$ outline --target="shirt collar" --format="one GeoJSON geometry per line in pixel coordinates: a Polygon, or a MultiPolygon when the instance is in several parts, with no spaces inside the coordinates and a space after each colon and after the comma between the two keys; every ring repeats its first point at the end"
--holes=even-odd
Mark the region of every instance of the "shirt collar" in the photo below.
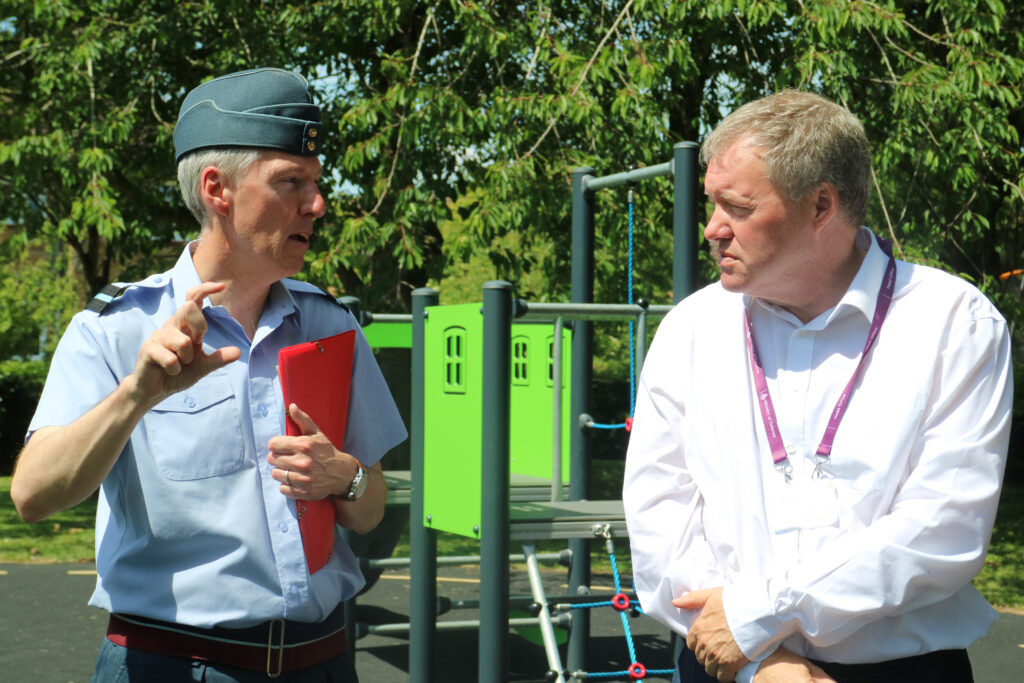
{"type": "MultiPolygon", "coordinates": [[[[178,260],[167,275],[171,276],[174,287],[173,294],[175,305],[175,310],[180,309],[185,302],[188,291],[202,283],[191,257],[199,243],[196,239],[187,244],[178,260]]],[[[207,298],[203,303],[204,307],[210,305],[207,298]]]]}
{"type": "Polygon", "coordinates": [[[878,244],[873,232],[865,227],[860,227],[857,237],[858,248],[867,248],[867,252],[855,277],[844,295],[836,306],[830,311],[825,324],[827,324],[846,309],[851,308],[861,312],[867,321],[872,321],[889,258],[878,244]]]}
{"type": "MultiPolygon", "coordinates": [[[[176,310],[184,304],[188,291],[202,282],[193,261],[193,255],[199,244],[199,240],[193,240],[187,244],[178,260],[171,270],[166,275],[171,277],[174,283],[174,298],[176,310]]],[[[264,311],[271,311],[276,314],[278,322],[290,313],[300,316],[300,310],[290,292],[281,280],[271,285],[264,311]]],[[[203,309],[213,305],[207,297],[203,302],[203,309]]]]}

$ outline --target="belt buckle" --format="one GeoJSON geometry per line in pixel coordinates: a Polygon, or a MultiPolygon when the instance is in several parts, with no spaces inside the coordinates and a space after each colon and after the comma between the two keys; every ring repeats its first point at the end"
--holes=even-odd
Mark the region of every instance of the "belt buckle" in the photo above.
{"type": "Polygon", "coordinates": [[[268,631],[267,660],[266,671],[268,678],[276,678],[280,676],[283,671],[284,637],[285,633],[285,620],[282,618],[269,621],[268,631]],[[280,622],[280,633],[278,637],[276,670],[272,669],[274,647],[274,638],[275,624],[280,622]]]}

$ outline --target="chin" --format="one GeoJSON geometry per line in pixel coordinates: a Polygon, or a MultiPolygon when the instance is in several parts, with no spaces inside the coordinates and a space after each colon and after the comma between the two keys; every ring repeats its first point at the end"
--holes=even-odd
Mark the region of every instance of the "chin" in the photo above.
{"type": "Polygon", "coordinates": [[[747,283],[746,278],[733,274],[726,273],[723,271],[720,276],[720,282],[725,290],[732,292],[743,292],[747,283]]]}

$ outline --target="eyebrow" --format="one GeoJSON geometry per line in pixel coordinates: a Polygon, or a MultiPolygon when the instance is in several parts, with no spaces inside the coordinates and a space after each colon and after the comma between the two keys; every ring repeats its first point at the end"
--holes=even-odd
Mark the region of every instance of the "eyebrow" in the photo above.
{"type": "MultiPolygon", "coordinates": [[[[717,196],[723,201],[733,204],[751,205],[756,201],[753,198],[737,194],[736,192],[727,189],[717,193],[717,196]]],[[[706,197],[715,201],[715,199],[705,188],[704,193],[706,197]]]]}
{"type": "Polygon", "coordinates": [[[306,178],[311,176],[315,182],[319,182],[322,177],[322,170],[312,174],[308,173],[301,165],[293,164],[276,170],[271,174],[271,178],[275,179],[282,179],[286,177],[296,176],[306,178]]]}

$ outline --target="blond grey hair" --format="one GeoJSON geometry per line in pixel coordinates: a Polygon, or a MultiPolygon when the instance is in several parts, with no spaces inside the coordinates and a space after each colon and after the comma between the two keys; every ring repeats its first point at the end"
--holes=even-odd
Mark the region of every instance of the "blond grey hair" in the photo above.
{"type": "Polygon", "coordinates": [[[206,227],[209,219],[199,188],[200,175],[207,166],[214,166],[220,170],[227,185],[231,187],[237,186],[251,165],[261,158],[261,151],[256,148],[235,147],[237,148],[210,148],[198,150],[183,157],[178,164],[177,172],[180,191],[185,203],[202,228],[206,227]]]}
{"type": "Polygon", "coordinates": [[[761,149],[768,179],[794,202],[804,198],[822,182],[831,183],[838,192],[840,210],[853,225],[861,225],[865,219],[871,184],[871,161],[869,145],[861,122],[847,109],[817,94],[794,90],[785,90],[741,106],[722,121],[702,143],[701,160],[705,165],[714,157],[725,152],[735,144],[742,143],[761,149]]]}

